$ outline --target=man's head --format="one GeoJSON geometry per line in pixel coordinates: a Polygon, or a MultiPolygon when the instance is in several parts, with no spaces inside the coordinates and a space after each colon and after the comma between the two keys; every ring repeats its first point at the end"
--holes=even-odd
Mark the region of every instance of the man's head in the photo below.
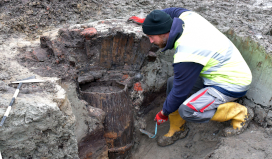
{"type": "Polygon", "coordinates": [[[168,39],[170,30],[172,25],[173,20],[172,19],[168,14],[160,10],[155,10],[146,16],[144,23],[142,25],[143,32],[149,37],[151,43],[153,43],[157,45],[161,48],[165,47],[168,39]]]}

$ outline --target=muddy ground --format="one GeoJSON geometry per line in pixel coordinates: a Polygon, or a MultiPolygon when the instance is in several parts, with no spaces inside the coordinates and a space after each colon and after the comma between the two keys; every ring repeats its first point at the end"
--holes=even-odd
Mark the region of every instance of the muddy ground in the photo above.
{"type": "MultiPolygon", "coordinates": [[[[47,32],[63,28],[67,28],[72,25],[93,22],[100,20],[110,19],[125,20],[134,15],[143,17],[154,9],[162,9],[168,7],[183,7],[198,12],[224,33],[229,29],[233,29],[238,36],[245,37],[249,37],[253,39],[263,46],[268,54],[272,54],[272,2],[268,0],[208,0],[198,1],[194,0],[174,1],[132,0],[121,0],[106,1],[102,0],[66,1],[65,2],[56,0],[45,1],[29,0],[5,0],[0,2],[0,49],[1,53],[0,58],[0,84],[1,98],[7,98],[4,94],[8,92],[10,94],[14,93],[14,88],[5,88],[9,82],[29,76],[34,75],[44,77],[58,77],[67,83],[62,85],[72,85],[74,90],[74,85],[75,79],[73,75],[78,73],[68,64],[58,65],[60,62],[53,58],[43,63],[29,65],[24,63],[21,57],[23,53],[33,51],[29,48],[40,46],[40,36],[47,32]],[[39,69],[40,65],[51,66],[43,69],[39,69]]],[[[138,127],[145,127],[148,131],[153,132],[155,124],[153,120],[154,116],[161,108],[165,97],[164,90],[160,90],[160,96],[151,104],[145,107],[151,106],[145,113],[137,112],[141,106],[135,107],[136,121],[134,145],[130,158],[141,159],[164,158],[192,158],[213,158],[211,159],[231,158],[272,158],[272,150],[270,141],[272,134],[272,128],[262,125],[255,121],[251,122],[248,129],[242,135],[231,137],[220,137],[220,131],[229,124],[223,123],[212,122],[205,124],[188,123],[190,131],[186,138],[178,141],[172,145],[165,147],[158,147],[156,144],[156,139],[150,139],[138,131],[138,127]]],[[[169,124],[168,122],[158,127],[158,136],[167,133],[169,124]]],[[[156,92],[165,83],[165,79],[164,82],[159,82],[150,89],[156,92]]],[[[74,130],[80,135],[73,138],[81,139],[85,134],[78,129],[74,130]]],[[[38,88],[32,87],[32,92],[42,92],[38,88]]],[[[135,75],[135,72],[130,72],[131,77],[135,75]]],[[[88,129],[85,124],[84,130],[88,129]]],[[[167,74],[163,78],[171,75],[167,74]]],[[[9,103],[5,101],[6,106],[9,103]]],[[[79,103],[77,99],[73,99],[79,103]]],[[[109,91],[105,89],[104,92],[109,91]]]]}
{"type": "MultiPolygon", "coordinates": [[[[169,122],[158,126],[157,132],[157,136],[154,140],[143,134],[138,135],[139,140],[135,145],[135,150],[133,150],[133,159],[149,159],[153,158],[182,159],[243,159],[254,159],[258,158],[263,159],[272,158],[271,137],[271,129],[260,127],[257,123],[253,121],[249,125],[248,129],[243,133],[237,136],[229,137],[222,137],[220,134],[223,128],[229,126],[229,123],[225,122],[226,123],[212,122],[199,124],[187,122],[188,126],[190,130],[186,138],[178,140],[173,144],[165,147],[161,147],[157,145],[156,138],[167,133],[169,128],[169,122]]],[[[155,128],[155,122],[153,121],[154,117],[158,111],[160,111],[161,107],[157,107],[157,108],[151,111],[144,117],[147,122],[147,130],[154,134],[155,128]]]]}
{"type": "Polygon", "coordinates": [[[249,36],[258,41],[270,52],[272,49],[269,43],[271,43],[271,11],[272,2],[268,0],[207,0],[197,1],[193,0],[173,1],[133,0],[114,0],[110,1],[98,0],[86,0],[66,1],[66,3],[56,0],[48,1],[26,0],[5,0],[0,2],[1,11],[0,18],[0,32],[4,40],[11,34],[16,37],[17,33],[23,33],[29,37],[36,38],[46,30],[50,30],[58,26],[66,26],[72,24],[80,24],[84,22],[90,22],[98,20],[114,18],[119,19],[126,19],[133,15],[144,17],[154,9],[161,9],[169,7],[183,7],[197,12],[206,18],[213,24],[222,31],[225,31],[232,27],[239,36],[249,36]]]}

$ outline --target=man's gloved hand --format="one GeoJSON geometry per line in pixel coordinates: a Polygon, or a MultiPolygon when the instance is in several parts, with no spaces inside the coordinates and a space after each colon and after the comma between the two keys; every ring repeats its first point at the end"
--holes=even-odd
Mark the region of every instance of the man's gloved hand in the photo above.
{"type": "Polygon", "coordinates": [[[163,115],[163,111],[159,111],[161,112],[158,112],[154,120],[155,122],[156,120],[158,125],[159,125],[167,121],[168,120],[168,116],[163,115]]]}
{"type": "Polygon", "coordinates": [[[133,16],[129,18],[128,21],[130,21],[134,22],[138,24],[143,24],[143,23],[145,19],[146,18],[140,18],[136,16],[133,16]]]}

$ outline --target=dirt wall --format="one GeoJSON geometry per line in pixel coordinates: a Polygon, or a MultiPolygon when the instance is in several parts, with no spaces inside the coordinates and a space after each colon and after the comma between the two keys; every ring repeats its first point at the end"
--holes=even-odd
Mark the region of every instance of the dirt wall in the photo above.
{"type": "Polygon", "coordinates": [[[270,127],[272,123],[271,118],[272,111],[271,110],[272,99],[271,94],[271,70],[270,70],[272,63],[271,59],[272,59],[271,55],[266,52],[263,46],[249,38],[243,38],[238,36],[231,30],[225,33],[228,38],[230,38],[239,50],[252,71],[253,77],[251,86],[245,97],[241,100],[243,104],[254,108],[256,115],[255,119],[258,123],[264,127],[270,127]]]}
{"type": "MultiPolygon", "coordinates": [[[[47,83],[37,84],[23,84],[20,94],[13,106],[11,111],[4,124],[0,129],[0,147],[3,158],[41,158],[45,157],[52,158],[77,158],[78,156],[76,137],[74,131],[74,126],[76,119],[72,112],[70,103],[66,97],[66,93],[60,85],[59,86],[55,79],[46,79],[47,83]]],[[[1,89],[0,112],[2,115],[6,110],[6,106],[13,95],[12,92],[15,92],[15,88],[6,85],[5,89],[1,89]]]]}

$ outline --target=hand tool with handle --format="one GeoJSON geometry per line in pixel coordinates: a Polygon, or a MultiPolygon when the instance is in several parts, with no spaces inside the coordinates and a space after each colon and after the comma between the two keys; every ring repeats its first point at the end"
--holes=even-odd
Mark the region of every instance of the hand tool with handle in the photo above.
{"type": "Polygon", "coordinates": [[[144,135],[145,134],[150,138],[155,138],[157,133],[157,123],[156,121],[155,130],[155,134],[149,133],[148,131],[141,129],[140,128],[140,133],[141,131],[144,135]]]}
{"type": "Polygon", "coordinates": [[[19,85],[18,85],[16,90],[10,103],[0,123],[0,127],[2,127],[4,123],[10,112],[11,108],[11,107],[13,104],[15,100],[19,93],[19,90],[23,83],[29,83],[28,79],[29,80],[33,80],[32,81],[34,80],[35,82],[35,76],[30,76],[32,77],[29,77],[25,79],[19,80],[19,85]]]}

